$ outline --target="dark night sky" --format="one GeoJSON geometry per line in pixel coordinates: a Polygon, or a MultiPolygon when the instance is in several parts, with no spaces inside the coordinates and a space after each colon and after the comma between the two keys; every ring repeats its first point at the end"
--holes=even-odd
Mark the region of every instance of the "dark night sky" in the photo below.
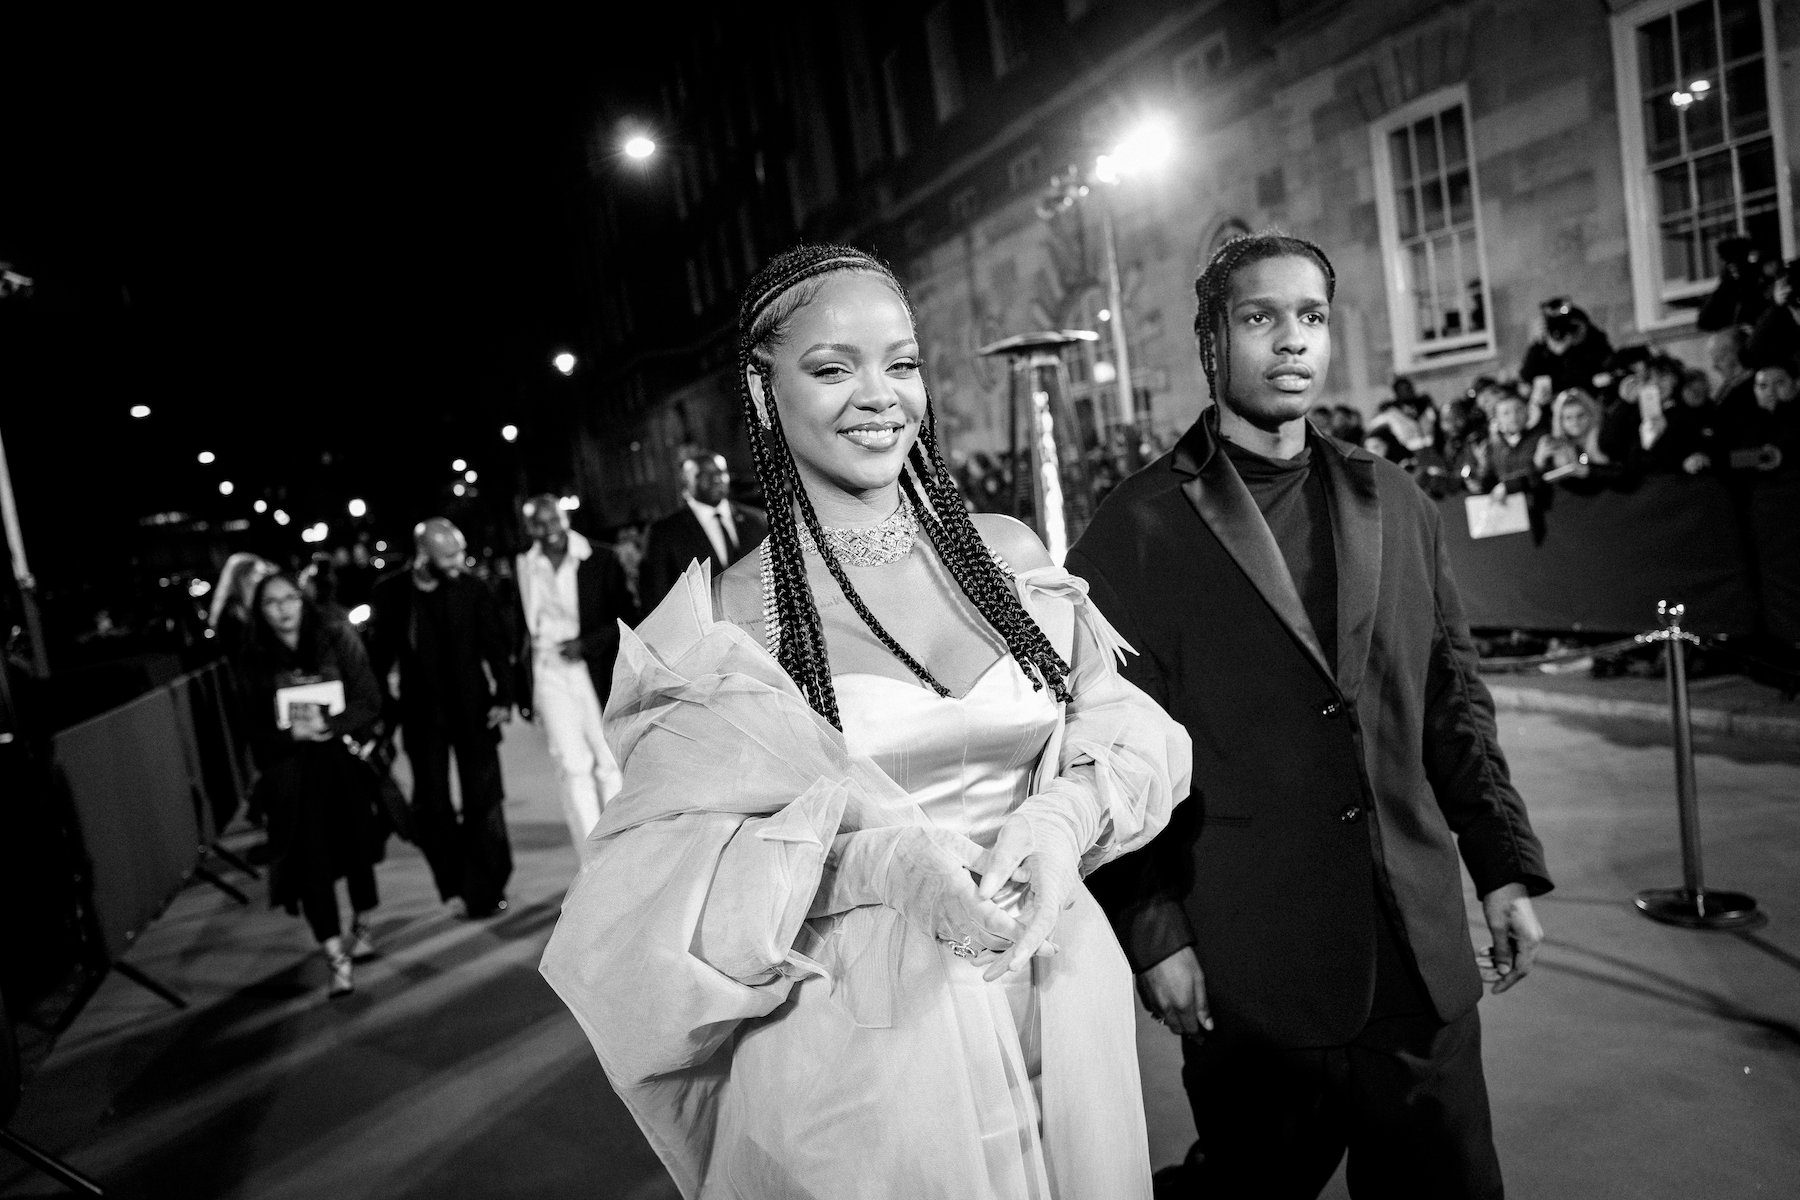
{"type": "MultiPolygon", "coordinates": [[[[266,485],[361,495],[397,525],[432,508],[454,455],[499,466],[501,423],[543,427],[534,406],[579,404],[568,383],[548,376],[547,356],[579,328],[585,142],[602,116],[627,106],[634,82],[610,68],[634,38],[615,18],[448,26],[356,17],[353,23],[111,27],[98,19],[11,34],[0,123],[0,256],[38,281],[35,297],[0,314],[0,409],[33,552],[52,576],[70,515],[104,525],[125,509],[224,510],[215,482],[232,476],[241,502],[266,485]],[[156,411],[150,422],[132,422],[125,410],[140,398],[156,411]],[[200,469],[193,454],[206,447],[221,455],[218,468],[200,469]]],[[[562,457],[541,441],[524,447],[528,464],[562,457]]],[[[535,466],[533,485],[560,483],[535,466]]]]}

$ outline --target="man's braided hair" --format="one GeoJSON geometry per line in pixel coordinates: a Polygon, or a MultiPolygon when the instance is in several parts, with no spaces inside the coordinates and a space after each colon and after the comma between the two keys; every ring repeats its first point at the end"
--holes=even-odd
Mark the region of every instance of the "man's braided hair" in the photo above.
{"type": "MultiPolygon", "coordinates": [[[[877,639],[925,684],[942,696],[951,694],[887,632],[856,591],[828,542],[785,440],[772,360],[795,314],[816,298],[828,275],[843,272],[874,274],[896,293],[911,319],[912,307],[895,275],[867,252],[839,245],[804,245],[783,253],[764,267],[747,285],[739,315],[738,392],[755,464],[768,503],[769,561],[780,637],[775,656],[815,710],[837,727],[842,728],[821,622],[807,576],[799,530],[803,519],[825,564],[848,601],[877,639]],[[763,386],[765,422],[753,400],[747,380],[753,370],[763,386]]],[[[1066,680],[1070,669],[1020,603],[1008,577],[980,539],[936,441],[934,412],[928,392],[925,416],[900,481],[938,555],[981,615],[999,635],[1036,689],[1048,683],[1059,700],[1069,700],[1066,680]]]]}
{"type": "Polygon", "coordinates": [[[1289,256],[1309,258],[1319,266],[1325,278],[1327,302],[1335,297],[1335,272],[1325,253],[1315,243],[1274,230],[1234,237],[1217,249],[1195,282],[1197,305],[1194,329],[1199,343],[1199,353],[1213,399],[1221,402],[1229,389],[1230,369],[1229,337],[1225,334],[1230,280],[1239,269],[1256,262],[1289,256]]]}

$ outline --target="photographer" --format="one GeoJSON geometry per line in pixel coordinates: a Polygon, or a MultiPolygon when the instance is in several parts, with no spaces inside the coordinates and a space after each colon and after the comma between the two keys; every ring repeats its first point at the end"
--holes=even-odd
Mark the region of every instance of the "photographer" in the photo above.
{"type": "Polygon", "coordinates": [[[1721,264],[1717,286],[1696,315],[1696,327],[1703,331],[1716,331],[1735,326],[1753,326],[1770,307],[1769,284],[1780,266],[1778,257],[1767,255],[1746,236],[1735,236],[1722,239],[1716,248],[1721,264]]]}
{"type": "Polygon", "coordinates": [[[1757,321],[1743,351],[1744,361],[1753,367],[1772,365],[1788,365],[1800,358],[1800,257],[1787,263],[1770,284],[1770,306],[1757,321]]]}
{"type": "Polygon", "coordinates": [[[1547,409],[1552,397],[1570,388],[1593,389],[1595,376],[1603,372],[1613,353],[1613,347],[1605,332],[1594,326],[1587,313],[1565,297],[1553,297],[1541,305],[1544,334],[1530,344],[1520,369],[1520,378],[1531,390],[1531,408],[1534,426],[1547,409]]]}

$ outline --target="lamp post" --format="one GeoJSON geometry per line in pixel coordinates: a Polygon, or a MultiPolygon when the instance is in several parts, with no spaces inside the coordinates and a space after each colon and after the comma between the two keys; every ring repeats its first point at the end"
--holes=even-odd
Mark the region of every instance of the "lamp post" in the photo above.
{"type": "MultiPolygon", "coordinates": [[[[1046,220],[1090,197],[1097,186],[1115,187],[1124,180],[1150,173],[1164,165],[1174,154],[1176,142],[1173,126],[1165,119],[1153,116],[1141,122],[1111,151],[1098,155],[1088,167],[1073,164],[1052,178],[1037,208],[1039,217],[1046,220]]],[[[1116,421],[1107,423],[1115,428],[1132,426],[1136,413],[1125,321],[1115,219],[1110,195],[1101,200],[1099,212],[1105,258],[1108,314],[1115,379],[1116,421]]]]}

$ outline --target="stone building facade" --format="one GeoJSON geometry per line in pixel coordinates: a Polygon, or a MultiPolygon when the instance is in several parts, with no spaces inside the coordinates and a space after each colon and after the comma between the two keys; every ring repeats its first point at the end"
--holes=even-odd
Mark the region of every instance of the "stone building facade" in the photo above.
{"type": "MultiPolygon", "coordinates": [[[[1516,368],[1533,336],[1540,301],[1567,294],[1621,345],[1646,340],[1703,363],[1692,315],[1715,279],[1719,236],[1748,231],[1785,258],[1797,254],[1793,179],[1800,148],[1800,8],[1767,0],[1621,0],[1579,5],[1553,0],[1269,0],[1234,4],[1087,0],[943,0],[931,5],[832,8],[834,56],[774,55],[758,60],[790,75],[766,121],[784,121],[785,163],[758,163],[763,201],[779,192],[780,221],[736,224],[731,244],[745,267],[800,236],[848,240],[883,253],[910,287],[918,312],[929,376],[954,456],[1006,446],[1008,378],[978,347],[1006,335],[1056,326],[1108,330],[1103,204],[1114,228],[1131,373],[1143,426],[1163,445],[1193,421],[1207,399],[1192,332],[1194,274],[1212,248],[1231,233],[1275,225],[1323,245],[1339,272],[1330,399],[1372,411],[1400,373],[1441,401],[1462,393],[1472,376],[1516,368]],[[1175,131],[1175,154],[1159,171],[1091,187],[1084,199],[1043,217],[1046,184],[1066,164],[1086,165],[1151,116],[1175,131]]],[[[633,442],[732,427],[728,355],[712,351],[687,379],[665,378],[632,417],[633,442]]],[[[1072,357],[1071,382],[1083,414],[1112,408],[1106,336],[1072,357]]],[[[729,342],[727,288],[709,307],[691,295],[694,317],[729,342]]]]}

